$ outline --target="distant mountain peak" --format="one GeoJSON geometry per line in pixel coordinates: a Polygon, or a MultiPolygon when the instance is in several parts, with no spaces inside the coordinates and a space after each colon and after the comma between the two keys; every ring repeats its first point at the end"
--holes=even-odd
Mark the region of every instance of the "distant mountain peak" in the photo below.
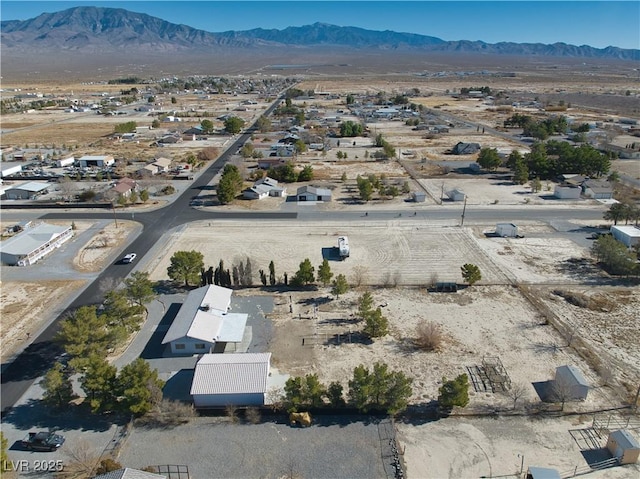
{"type": "Polygon", "coordinates": [[[3,55],[12,52],[48,52],[60,54],[66,51],[72,51],[76,53],[117,52],[123,55],[133,52],[192,51],[207,50],[218,47],[230,48],[287,47],[339,46],[342,50],[355,49],[371,51],[392,49],[423,52],[474,53],[501,55],[546,56],[589,58],[611,58],[639,61],[640,51],[610,47],[599,49],[588,46],[576,46],[558,42],[551,45],[542,44],[503,42],[491,44],[480,41],[445,41],[439,38],[419,34],[369,30],[357,27],[343,27],[321,22],[297,27],[293,26],[280,30],[259,28],[246,31],[232,31],[213,33],[173,23],[142,13],[133,12],[120,8],[85,6],[77,6],[59,12],[45,13],[25,21],[1,21],[0,37],[3,55]]]}

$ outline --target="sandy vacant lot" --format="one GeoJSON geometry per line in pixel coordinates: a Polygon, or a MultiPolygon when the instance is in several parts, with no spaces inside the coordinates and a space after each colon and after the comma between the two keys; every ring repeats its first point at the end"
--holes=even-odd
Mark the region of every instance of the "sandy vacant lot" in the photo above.
{"type": "MultiPolygon", "coordinates": [[[[467,414],[499,410],[508,416],[495,419],[457,417],[435,422],[398,424],[399,438],[404,448],[408,476],[431,478],[510,474],[518,471],[523,452],[527,457],[525,465],[549,466],[564,471],[587,465],[577,442],[570,431],[590,427],[594,411],[618,407],[631,391],[625,386],[640,378],[637,336],[631,333],[640,327],[638,288],[589,288],[589,294],[610,298],[590,308],[610,308],[602,311],[571,305],[554,290],[584,292],[576,278],[558,265],[587,253],[563,238],[486,239],[480,228],[429,227],[393,222],[343,227],[328,223],[293,224],[279,221],[264,226],[264,235],[246,234],[251,224],[214,222],[209,226],[193,224],[176,236],[151,273],[153,280],[165,279],[169,256],[176,250],[195,249],[204,253],[206,265],[215,265],[223,257],[227,265],[251,258],[254,272],[274,260],[277,275],[292,274],[301,260],[308,256],[316,267],[322,260],[322,249],[332,247],[338,234],[349,234],[353,255],[344,262],[331,261],[332,272],[345,274],[353,282],[362,275],[356,265],[367,265],[364,284],[390,286],[386,288],[363,286],[335,299],[326,288],[303,292],[273,292],[275,308],[269,318],[276,326],[270,342],[274,364],[279,371],[293,375],[317,373],[322,382],[340,381],[346,388],[355,366],[384,362],[414,378],[412,404],[420,409],[436,400],[443,377],[451,378],[498,359],[512,384],[525,388],[512,417],[513,399],[507,394],[479,385],[472,392],[467,414]],[[535,419],[525,414],[540,408],[539,388],[554,375],[555,368],[564,364],[576,364],[593,387],[586,401],[566,404],[565,410],[584,413],[570,419],[535,419]],[[392,333],[369,344],[358,335],[362,326],[354,318],[358,296],[369,289],[390,323],[392,333]],[[454,294],[430,293],[423,286],[435,271],[440,280],[459,281],[459,265],[469,257],[479,264],[488,284],[465,289],[454,294]],[[426,320],[440,326],[444,340],[438,352],[424,352],[415,347],[416,326],[426,320]],[[575,325],[576,337],[568,339],[548,323],[548,317],[510,282],[529,283],[528,292],[548,304],[561,324],[575,325]],[[590,350],[586,361],[573,347],[578,336],[590,350]],[[587,325],[595,319],[600,325],[597,332],[587,325]],[[399,285],[415,287],[392,287],[396,278],[399,285]]],[[[533,224],[525,226],[529,235],[549,233],[547,226],[533,224]]],[[[631,477],[638,472],[632,469],[601,477],[631,477]]],[[[255,289],[239,290],[236,294],[256,294],[255,289]]]]}

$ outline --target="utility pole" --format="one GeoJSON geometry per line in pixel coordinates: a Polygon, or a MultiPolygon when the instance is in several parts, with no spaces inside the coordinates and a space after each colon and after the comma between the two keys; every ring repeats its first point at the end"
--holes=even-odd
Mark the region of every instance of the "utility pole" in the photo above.
{"type": "Polygon", "coordinates": [[[461,218],[461,228],[464,224],[465,214],[466,209],[467,199],[466,194],[465,196],[463,208],[463,210],[461,218]]]}
{"type": "Polygon", "coordinates": [[[114,218],[115,227],[117,230],[118,226],[116,214],[114,202],[115,201],[111,200],[111,204],[113,212],[114,218]]]}

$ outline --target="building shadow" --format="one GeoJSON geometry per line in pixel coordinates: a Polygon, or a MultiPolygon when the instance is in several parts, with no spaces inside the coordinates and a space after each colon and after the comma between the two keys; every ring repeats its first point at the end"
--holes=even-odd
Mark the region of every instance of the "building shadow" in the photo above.
{"type": "Polygon", "coordinates": [[[162,342],[168,330],[182,305],[181,303],[172,303],[152,334],[140,355],[141,358],[148,359],[162,358],[165,348],[162,342]]]}

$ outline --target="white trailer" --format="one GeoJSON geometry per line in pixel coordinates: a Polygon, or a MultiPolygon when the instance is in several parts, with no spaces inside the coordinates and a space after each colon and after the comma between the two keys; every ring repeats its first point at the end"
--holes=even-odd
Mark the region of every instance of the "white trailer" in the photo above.
{"type": "Polygon", "coordinates": [[[340,258],[343,260],[348,257],[350,256],[350,250],[349,246],[348,237],[344,236],[342,236],[338,238],[338,246],[340,258]]]}

